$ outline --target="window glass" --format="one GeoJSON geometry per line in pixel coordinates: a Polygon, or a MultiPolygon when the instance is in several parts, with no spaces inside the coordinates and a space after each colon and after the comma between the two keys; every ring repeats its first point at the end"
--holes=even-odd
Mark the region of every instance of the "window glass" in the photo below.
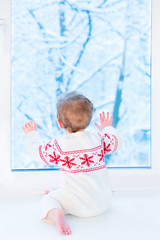
{"type": "Polygon", "coordinates": [[[11,161],[13,170],[20,169],[46,169],[46,166],[40,165],[32,160],[26,150],[24,133],[22,132],[21,127],[24,123],[31,120],[36,122],[38,126],[38,130],[44,143],[60,134],[56,120],[56,99],[64,92],[75,90],[82,92],[93,101],[96,110],[94,114],[90,128],[95,130],[94,123],[98,118],[101,111],[109,111],[113,116],[113,126],[116,127],[122,139],[122,146],[119,152],[106,157],[107,167],[151,167],[150,150],[150,125],[151,59],[151,0],[142,1],[138,0],[131,1],[127,0],[117,1],[102,1],[63,0],[59,1],[49,0],[38,0],[34,1],[30,0],[12,0],[12,37],[11,44],[12,52],[11,69],[12,73],[11,82],[11,96],[12,118],[11,122],[12,134],[12,154],[11,161]]]}

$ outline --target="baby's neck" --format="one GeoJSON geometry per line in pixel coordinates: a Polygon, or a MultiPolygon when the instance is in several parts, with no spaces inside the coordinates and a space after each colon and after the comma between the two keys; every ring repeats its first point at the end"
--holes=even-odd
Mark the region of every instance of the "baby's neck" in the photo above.
{"type": "Polygon", "coordinates": [[[67,134],[72,134],[82,132],[84,131],[84,129],[78,130],[80,131],[72,132],[71,132],[66,129],[64,129],[64,132],[67,134]]]}

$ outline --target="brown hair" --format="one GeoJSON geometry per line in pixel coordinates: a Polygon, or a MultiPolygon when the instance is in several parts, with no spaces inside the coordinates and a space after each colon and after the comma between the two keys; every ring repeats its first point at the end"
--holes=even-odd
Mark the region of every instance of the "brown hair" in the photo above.
{"type": "Polygon", "coordinates": [[[94,109],[92,102],[86,97],[82,94],[75,91],[73,92],[71,92],[64,95],[58,100],[57,105],[57,117],[62,123],[64,128],[73,133],[84,129],[88,126],[91,120],[93,111],[94,109]]]}

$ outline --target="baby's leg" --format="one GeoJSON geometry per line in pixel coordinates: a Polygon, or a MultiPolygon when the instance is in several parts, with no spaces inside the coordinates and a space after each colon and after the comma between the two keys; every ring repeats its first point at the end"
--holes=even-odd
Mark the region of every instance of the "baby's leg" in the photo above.
{"type": "Polygon", "coordinates": [[[46,195],[42,197],[41,202],[41,204],[42,216],[41,216],[44,221],[50,222],[50,221],[54,222],[57,228],[61,234],[66,235],[71,234],[71,232],[70,228],[66,222],[65,219],[65,215],[63,209],[63,208],[58,200],[54,198],[54,193],[51,192],[46,195]]]}
{"type": "Polygon", "coordinates": [[[53,209],[51,209],[47,214],[47,218],[53,220],[53,221],[55,224],[59,232],[63,235],[69,235],[71,234],[71,230],[68,224],[66,223],[64,211],[62,209],[58,208],[57,209],[55,208],[53,209]]]}

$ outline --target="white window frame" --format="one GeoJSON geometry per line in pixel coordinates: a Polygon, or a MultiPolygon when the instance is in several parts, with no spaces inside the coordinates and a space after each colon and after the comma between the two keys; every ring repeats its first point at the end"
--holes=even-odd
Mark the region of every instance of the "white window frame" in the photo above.
{"type": "MultiPolygon", "coordinates": [[[[42,193],[47,188],[53,187],[61,182],[61,171],[30,171],[12,172],[10,166],[10,132],[11,128],[10,117],[10,101],[11,97],[10,84],[11,69],[10,62],[10,43],[11,21],[11,0],[0,0],[0,38],[1,40],[0,45],[3,41],[3,49],[0,47],[0,83],[1,81],[0,90],[0,189],[1,187],[0,195],[21,193],[25,194],[42,193]]],[[[160,92],[159,94],[160,86],[160,32],[159,28],[160,20],[160,0],[152,0],[152,50],[151,73],[152,77],[151,84],[152,82],[151,91],[151,130],[152,134],[151,145],[151,151],[152,169],[137,168],[125,169],[117,168],[108,170],[110,177],[113,191],[130,190],[160,190],[160,159],[159,154],[160,144],[160,108],[158,104],[160,103],[160,92]]]]}

